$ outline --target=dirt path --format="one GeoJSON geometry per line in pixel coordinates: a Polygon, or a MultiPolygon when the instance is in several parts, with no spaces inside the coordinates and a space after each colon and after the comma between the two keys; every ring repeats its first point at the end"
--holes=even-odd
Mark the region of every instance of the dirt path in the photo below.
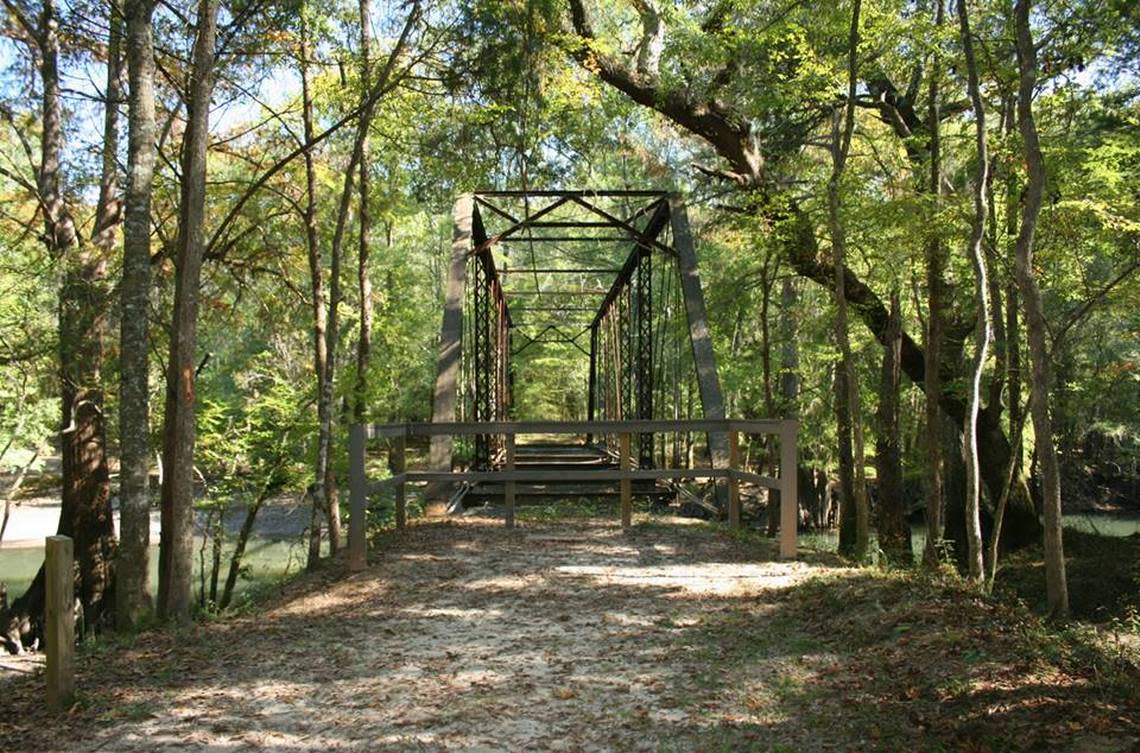
{"type": "MultiPolygon", "coordinates": [[[[133,646],[108,648],[84,656],[79,682],[84,694],[70,718],[45,725],[30,714],[0,719],[0,749],[93,751],[228,750],[337,751],[438,751],[945,750],[921,744],[928,730],[952,735],[963,714],[939,688],[913,679],[924,670],[888,666],[877,680],[858,658],[822,641],[812,611],[787,613],[790,587],[825,571],[842,580],[858,571],[771,560],[766,546],[679,522],[637,526],[624,533],[610,523],[535,524],[507,533],[498,521],[469,520],[415,527],[386,539],[368,571],[346,578],[342,572],[296,582],[263,614],[200,627],[178,639],[157,633],[142,635],[133,646]]],[[[14,709],[33,708],[37,685],[22,677],[6,688],[14,709]]],[[[879,605],[874,627],[894,644],[898,622],[882,619],[879,605]]],[[[829,594],[827,606],[844,626],[842,595],[829,594]]],[[[1025,671],[1000,657],[989,676],[1006,670],[1022,678],[1025,671]]],[[[991,722],[998,731],[1014,724],[999,713],[991,722]]],[[[1047,711],[1072,720],[1063,704],[1047,711]]],[[[907,632],[907,641],[923,636],[921,626],[907,632]]]]}

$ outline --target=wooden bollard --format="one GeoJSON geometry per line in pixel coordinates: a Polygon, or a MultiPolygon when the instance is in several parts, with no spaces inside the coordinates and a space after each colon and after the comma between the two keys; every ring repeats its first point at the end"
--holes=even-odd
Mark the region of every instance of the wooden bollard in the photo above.
{"type": "MultiPolygon", "coordinates": [[[[505,522],[508,529],[515,527],[516,482],[508,479],[505,483],[504,493],[505,509],[505,522]]],[[[509,473],[513,473],[515,469],[515,434],[507,434],[505,446],[505,470],[509,473]]]]}
{"type": "Polygon", "coordinates": [[[46,599],[45,610],[47,703],[50,708],[61,711],[70,707],[74,697],[74,656],[75,636],[73,540],[66,536],[51,536],[46,538],[45,547],[46,571],[46,599]]]}
{"type": "MultiPolygon", "coordinates": [[[[621,524],[623,528],[627,528],[631,525],[632,509],[632,483],[630,479],[624,477],[620,482],[621,524]]],[[[628,432],[620,433],[620,471],[631,471],[631,436],[628,432]]]]}

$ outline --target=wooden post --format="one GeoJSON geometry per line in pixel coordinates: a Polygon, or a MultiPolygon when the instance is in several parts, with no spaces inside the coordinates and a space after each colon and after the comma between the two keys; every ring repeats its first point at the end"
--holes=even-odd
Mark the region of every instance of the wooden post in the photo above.
{"type": "MultiPolygon", "coordinates": [[[[391,450],[391,472],[395,475],[403,475],[406,471],[406,436],[402,434],[394,438],[391,450]]],[[[406,525],[406,485],[404,481],[397,481],[395,488],[395,520],[397,528],[402,530],[406,525]]]]}
{"type": "MultiPolygon", "coordinates": [[[[632,483],[630,479],[624,477],[620,482],[621,526],[626,529],[631,525],[632,509],[632,483]]],[[[620,437],[620,471],[631,471],[631,435],[627,432],[621,432],[620,437]]]]}
{"type": "Polygon", "coordinates": [[[797,557],[798,495],[798,453],[797,449],[798,431],[798,420],[786,420],[781,422],[780,435],[780,480],[781,502],[780,518],[781,522],[780,549],[780,557],[789,559],[797,557]]]}
{"type": "MultiPolygon", "coordinates": [[[[515,527],[515,507],[516,485],[514,479],[505,481],[504,498],[506,508],[505,515],[506,528],[510,529],[515,527]]],[[[513,473],[515,469],[515,437],[514,433],[508,433],[506,437],[505,452],[505,470],[509,473],[513,473]]]]}
{"type": "Polygon", "coordinates": [[[46,575],[46,597],[45,612],[47,703],[50,708],[60,711],[70,708],[74,695],[74,656],[75,634],[73,548],[73,540],[66,536],[48,536],[45,543],[46,575]]]}
{"type": "Polygon", "coordinates": [[[349,441],[350,506],[349,541],[349,570],[354,571],[363,570],[367,564],[366,548],[367,510],[367,480],[365,468],[365,426],[358,424],[350,426],[349,441]]]}
{"type": "MultiPolygon", "coordinates": [[[[730,527],[737,528],[741,527],[741,508],[739,490],[739,482],[735,475],[730,475],[728,482],[728,515],[730,527]]],[[[735,430],[730,430],[728,434],[729,466],[730,474],[738,470],[739,458],[739,433],[735,430]]]]}

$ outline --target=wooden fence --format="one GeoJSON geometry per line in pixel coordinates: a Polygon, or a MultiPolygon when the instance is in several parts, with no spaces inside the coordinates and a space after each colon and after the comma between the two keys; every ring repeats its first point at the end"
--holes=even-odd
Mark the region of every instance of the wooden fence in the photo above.
{"type": "Polygon", "coordinates": [[[741,525],[740,483],[752,484],[780,491],[780,556],[786,558],[796,557],[796,531],[798,522],[797,457],[798,421],[790,420],[699,419],[678,421],[648,420],[573,422],[507,422],[411,423],[380,425],[352,425],[349,438],[350,490],[349,560],[351,569],[362,569],[366,564],[366,508],[369,495],[394,487],[397,528],[406,525],[406,484],[411,483],[503,482],[507,527],[514,526],[515,487],[518,482],[619,481],[622,527],[630,526],[633,480],[727,479],[730,523],[734,528],[741,525]],[[515,437],[528,434],[561,435],[618,435],[620,450],[620,469],[565,470],[519,470],[515,468],[515,437]],[[728,435],[728,467],[656,469],[631,469],[630,439],[633,434],[689,432],[728,435]],[[444,470],[407,470],[405,454],[408,437],[452,437],[492,434],[504,435],[506,451],[502,468],[484,471],[444,470]],[[739,434],[779,436],[779,477],[768,477],[739,469],[739,434]],[[391,478],[369,482],[365,464],[367,440],[381,438],[391,440],[391,478]]]}

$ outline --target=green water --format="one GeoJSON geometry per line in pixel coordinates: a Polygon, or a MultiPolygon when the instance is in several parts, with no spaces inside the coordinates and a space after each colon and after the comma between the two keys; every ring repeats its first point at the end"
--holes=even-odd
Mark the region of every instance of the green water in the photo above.
{"type": "MultiPolygon", "coordinates": [[[[244,576],[240,577],[235,588],[235,597],[247,592],[252,588],[271,583],[303,568],[307,554],[307,544],[303,544],[299,538],[284,540],[253,536],[249,541],[243,559],[244,576]]],[[[43,550],[37,547],[0,549],[0,582],[7,583],[9,600],[15,599],[25,591],[35,576],[43,560],[43,550]]],[[[156,589],[159,547],[155,544],[150,547],[149,568],[152,593],[156,589]]],[[[227,575],[232,545],[223,549],[222,569],[219,578],[219,592],[227,575]]],[[[202,541],[196,538],[194,550],[195,563],[194,588],[197,595],[200,579],[199,549],[202,541]]],[[[206,567],[210,567],[211,552],[206,550],[206,567]]]]}
{"type": "MultiPolygon", "coordinates": [[[[1063,524],[1065,528],[1115,537],[1125,537],[1140,533],[1140,516],[1120,516],[1092,513],[1082,513],[1063,516],[1063,524]]],[[[838,530],[802,533],[799,538],[804,547],[828,551],[834,551],[838,542],[838,530]]],[[[926,542],[926,529],[924,524],[913,524],[912,529],[912,545],[914,553],[922,552],[926,542]]],[[[875,545],[875,537],[872,532],[872,550],[875,545]]]]}

